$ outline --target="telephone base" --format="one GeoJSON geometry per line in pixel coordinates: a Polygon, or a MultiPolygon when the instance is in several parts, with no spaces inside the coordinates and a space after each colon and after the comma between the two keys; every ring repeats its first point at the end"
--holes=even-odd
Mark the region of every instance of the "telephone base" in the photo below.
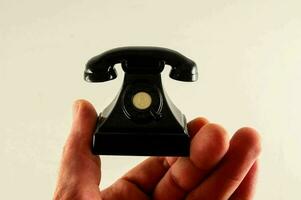
{"type": "Polygon", "coordinates": [[[189,136],[185,133],[159,133],[129,132],[102,132],[98,133],[95,133],[93,137],[93,143],[92,150],[94,154],[99,155],[123,155],[146,156],[188,156],[189,154],[190,141],[189,136]]]}

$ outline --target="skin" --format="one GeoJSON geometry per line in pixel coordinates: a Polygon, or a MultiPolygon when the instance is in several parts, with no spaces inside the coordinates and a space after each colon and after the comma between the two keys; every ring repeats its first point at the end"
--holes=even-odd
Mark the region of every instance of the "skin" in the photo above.
{"type": "Polygon", "coordinates": [[[129,200],[145,200],[149,199],[162,200],[176,200],[181,199],[194,200],[198,199],[207,200],[249,200],[253,198],[258,170],[258,157],[261,150],[259,134],[253,128],[241,128],[230,139],[224,128],[218,124],[210,123],[204,118],[197,118],[188,123],[188,128],[191,138],[190,157],[150,157],[138,165],[116,181],[114,184],[102,190],[99,187],[101,179],[101,164],[99,156],[93,155],[90,150],[90,146],[93,132],[97,117],[96,111],[90,103],[84,100],[79,100],[74,103],[72,128],[63,150],[61,165],[56,188],[53,200],[77,199],[82,200],[129,200]]]}

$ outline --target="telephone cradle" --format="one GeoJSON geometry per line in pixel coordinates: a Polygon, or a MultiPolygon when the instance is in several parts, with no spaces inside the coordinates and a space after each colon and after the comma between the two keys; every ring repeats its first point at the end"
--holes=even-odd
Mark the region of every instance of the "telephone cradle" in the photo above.
{"type": "Polygon", "coordinates": [[[170,77],[176,80],[188,82],[196,81],[198,76],[196,64],[188,58],[173,50],[159,47],[120,47],[105,52],[90,59],[86,65],[84,76],[85,80],[91,82],[103,82],[115,79],[117,75],[114,65],[120,63],[125,74],[122,86],[116,97],[103,111],[99,116],[93,136],[92,148],[92,152],[97,155],[122,155],[155,156],[189,156],[190,139],[187,128],[186,118],[172,102],[167,95],[163,88],[161,78],[161,74],[166,64],[171,66],[170,77]]]}

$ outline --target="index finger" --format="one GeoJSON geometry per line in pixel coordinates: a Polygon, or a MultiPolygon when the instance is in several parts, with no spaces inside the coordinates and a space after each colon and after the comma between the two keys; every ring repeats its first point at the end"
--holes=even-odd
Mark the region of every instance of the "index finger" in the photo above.
{"type": "MultiPolygon", "coordinates": [[[[142,189],[145,193],[149,193],[153,191],[153,190],[161,179],[165,174],[167,172],[173,161],[170,159],[175,159],[178,157],[150,157],[124,175],[122,178],[125,179],[130,182],[134,183],[137,187],[142,189]]],[[[196,133],[200,129],[209,121],[204,118],[197,118],[188,123],[188,129],[193,138],[196,133]]]]}

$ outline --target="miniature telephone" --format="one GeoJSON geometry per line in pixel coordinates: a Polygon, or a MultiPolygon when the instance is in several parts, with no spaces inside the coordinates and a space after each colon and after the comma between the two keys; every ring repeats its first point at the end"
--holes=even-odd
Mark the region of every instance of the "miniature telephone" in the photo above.
{"type": "Polygon", "coordinates": [[[196,81],[198,77],[196,64],[191,60],[177,52],[169,49],[157,47],[123,47],[110,50],[92,58],[88,62],[84,74],[85,80],[91,82],[103,82],[115,79],[117,75],[114,65],[120,63],[125,74],[121,89],[111,104],[107,106],[99,116],[93,137],[92,151],[94,154],[111,155],[141,155],[164,156],[185,156],[189,155],[190,140],[187,129],[186,118],[176,107],[168,97],[162,86],[161,78],[161,74],[166,64],[171,66],[170,77],[176,80],[188,82],[196,81]]]}

